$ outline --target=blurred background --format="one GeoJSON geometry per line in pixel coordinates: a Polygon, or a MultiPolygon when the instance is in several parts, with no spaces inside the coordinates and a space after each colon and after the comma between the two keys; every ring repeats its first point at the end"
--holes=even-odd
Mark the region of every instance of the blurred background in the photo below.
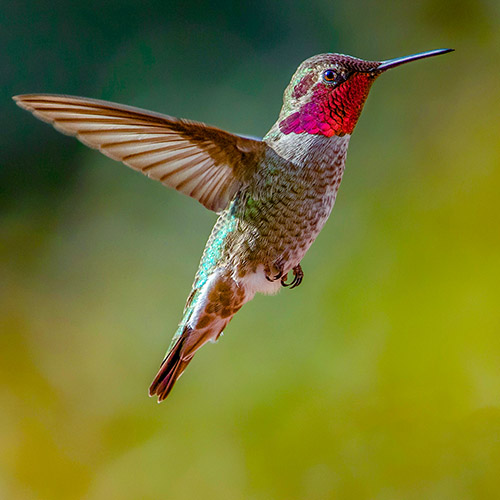
{"type": "Polygon", "coordinates": [[[427,0],[416,2],[311,0],[307,2],[167,2],[163,1],[3,2],[0,36],[1,187],[0,498],[13,499],[219,499],[286,500],[359,499],[482,499],[495,497],[500,487],[500,218],[499,214],[500,168],[499,115],[500,5],[497,1],[427,0]],[[279,114],[283,90],[301,60],[320,52],[341,52],[368,59],[385,59],[448,46],[457,52],[392,70],[376,82],[351,142],[346,172],[333,216],[302,263],[306,277],[300,288],[271,297],[258,296],[238,313],[219,343],[202,349],[167,401],[159,406],[146,393],[178,322],[203,248],[216,217],[194,201],[166,188],[62,135],[13,105],[11,95],[38,92],[66,93],[111,100],[205,122],[239,133],[263,136],[279,114]]]}

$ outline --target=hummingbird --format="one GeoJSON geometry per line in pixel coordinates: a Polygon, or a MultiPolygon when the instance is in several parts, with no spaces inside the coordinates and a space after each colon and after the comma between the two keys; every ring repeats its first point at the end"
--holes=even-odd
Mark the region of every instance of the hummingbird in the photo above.
{"type": "Polygon", "coordinates": [[[410,62],[450,52],[454,49],[439,49],[383,61],[370,61],[335,53],[320,54],[307,59],[299,66],[285,90],[279,118],[262,140],[238,135],[198,122],[173,117],[137,108],[100,100],[63,95],[31,94],[12,97],[17,104],[65,134],[75,136],[84,144],[154,179],[191,197],[219,215],[205,248],[181,320],[149,391],[150,396],[158,396],[158,403],[165,399],[196,353],[206,343],[216,341],[237,311],[257,293],[274,294],[282,287],[296,288],[303,280],[301,261],[323,227],[332,210],[343,174],[349,141],[373,83],[385,71],[410,62]]]}

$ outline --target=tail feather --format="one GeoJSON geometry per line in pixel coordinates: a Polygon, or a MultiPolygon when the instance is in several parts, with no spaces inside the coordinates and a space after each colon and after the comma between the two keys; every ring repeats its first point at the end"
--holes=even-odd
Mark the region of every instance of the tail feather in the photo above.
{"type": "Polygon", "coordinates": [[[192,358],[192,356],[183,359],[182,354],[184,343],[187,337],[188,332],[185,331],[177,341],[168,354],[162,363],[158,372],[149,389],[149,395],[152,396],[158,395],[158,402],[162,401],[168,396],[176,381],[182,374],[192,358]]]}
{"type": "Polygon", "coordinates": [[[183,320],[174,336],[175,342],[168,352],[149,390],[150,396],[158,396],[158,402],[162,401],[168,396],[176,381],[180,377],[198,349],[210,341],[215,341],[234,315],[248,298],[245,294],[245,290],[241,287],[230,277],[214,273],[205,283],[202,287],[191,294],[188,300],[183,320]]]}

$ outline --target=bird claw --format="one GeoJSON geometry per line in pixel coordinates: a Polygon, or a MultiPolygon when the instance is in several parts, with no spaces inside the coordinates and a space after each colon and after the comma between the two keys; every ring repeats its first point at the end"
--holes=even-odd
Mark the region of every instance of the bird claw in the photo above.
{"type": "Polygon", "coordinates": [[[304,274],[300,265],[299,263],[298,265],[293,268],[293,272],[294,276],[293,280],[289,283],[286,283],[286,282],[288,275],[283,276],[281,279],[281,285],[284,287],[289,287],[290,285],[290,289],[292,289],[300,285],[303,279],[304,274]]]}
{"type": "MultiPolygon", "coordinates": [[[[281,273],[279,273],[273,276],[269,276],[268,274],[266,274],[266,278],[269,282],[273,282],[283,277],[283,274],[281,273]]],[[[286,275],[285,278],[286,280],[286,275]]]]}
{"type": "MultiPolygon", "coordinates": [[[[265,271],[265,275],[266,279],[270,282],[273,282],[279,279],[283,279],[283,265],[282,263],[278,261],[273,264],[271,269],[269,266],[266,266],[265,271]]],[[[286,280],[286,275],[285,278],[286,280]]]]}

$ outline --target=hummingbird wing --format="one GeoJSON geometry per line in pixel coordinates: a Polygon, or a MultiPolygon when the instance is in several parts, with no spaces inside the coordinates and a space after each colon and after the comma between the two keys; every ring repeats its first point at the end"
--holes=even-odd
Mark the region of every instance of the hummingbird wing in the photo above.
{"type": "Polygon", "coordinates": [[[31,112],[38,118],[53,125],[60,132],[77,137],[85,145],[97,149],[110,158],[120,161],[147,176],[192,197],[209,209],[217,212],[224,209],[241,186],[250,179],[259,162],[253,159],[267,147],[264,142],[239,136],[205,124],[176,118],[136,108],[99,100],[61,95],[31,94],[17,96],[13,98],[20,107],[31,112]]]}

